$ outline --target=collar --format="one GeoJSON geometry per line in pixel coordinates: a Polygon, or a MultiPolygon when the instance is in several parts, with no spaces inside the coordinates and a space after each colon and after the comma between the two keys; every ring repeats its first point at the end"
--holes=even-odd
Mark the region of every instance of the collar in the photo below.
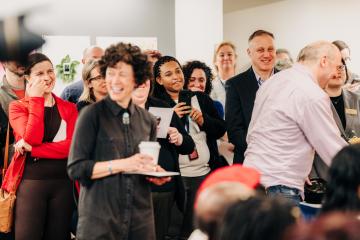
{"type": "Polygon", "coordinates": [[[111,96],[106,96],[104,100],[106,105],[110,108],[111,112],[116,116],[118,116],[123,113],[127,111],[131,115],[133,114],[135,110],[135,106],[132,102],[131,99],[129,105],[127,109],[125,109],[119,105],[114,101],[109,97],[111,96]]]}
{"type": "Polygon", "coordinates": [[[302,73],[303,74],[308,75],[309,79],[310,77],[311,79],[314,83],[318,85],[318,81],[317,80],[309,68],[304,65],[300,63],[295,63],[293,66],[294,69],[302,73]]]}
{"type": "Polygon", "coordinates": [[[226,81],[222,79],[221,78],[219,75],[218,78],[220,82],[224,87],[226,83],[226,81]]]}
{"type": "MultiPolygon", "coordinates": [[[[259,86],[261,86],[261,84],[263,84],[265,80],[261,79],[260,75],[253,69],[255,68],[252,68],[252,69],[254,73],[259,86]]],[[[274,76],[274,68],[273,68],[271,73],[269,77],[270,78],[273,74],[274,76]]]]}
{"type": "MultiPolygon", "coordinates": [[[[22,88],[17,88],[10,85],[7,80],[6,75],[5,73],[3,76],[2,82],[0,83],[0,87],[6,89],[8,89],[13,90],[11,89],[18,90],[25,90],[22,88]]],[[[25,84],[26,86],[26,81],[25,84]]]]}

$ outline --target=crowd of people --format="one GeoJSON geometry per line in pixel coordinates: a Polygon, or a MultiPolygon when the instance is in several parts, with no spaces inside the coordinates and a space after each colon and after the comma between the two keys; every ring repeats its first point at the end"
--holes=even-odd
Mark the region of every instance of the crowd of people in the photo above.
{"type": "Polygon", "coordinates": [[[164,55],[154,50],[143,51],[138,47],[129,43],[116,43],[105,49],[93,45],[83,51],[82,80],[68,85],[59,97],[53,93],[56,77],[53,62],[43,53],[31,53],[25,63],[11,61],[1,63],[5,71],[0,87],[1,121],[0,136],[2,153],[8,152],[11,157],[10,165],[3,177],[2,189],[17,194],[12,234],[0,235],[1,239],[64,240],[74,238],[81,240],[102,239],[189,239],[193,240],[322,239],[360,239],[360,160],[360,134],[360,92],[356,74],[349,69],[350,49],[343,41],[319,41],[306,45],[299,53],[295,62],[287,49],[277,49],[275,36],[269,31],[257,30],[249,36],[247,52],[251,65],[246,71],[237,74],[236,61],[238,57],[234,44],[225,41],[215,47],[213,63],[215,71],[203,62],[194,59],[182,64],[174,57],[164,55]],[[300,205],[306,200],[304,188],[314,178],[327,180],[327,186],[320,209],[309,221],[305,221],[300,205]],[[150,114],[150,108],[172,108],[172,115],[165,139],[158,136],[160,117],[150,114]],[[143,141],[159,142],[160,148],[158,163],[156,165],[151,156],[139,152],[139,144],[143,141]],[[150,177],[128,173],[179,171],[179,176],[150,177]],[[9,148],[4,147],[8,137],[11,144],[9,148]]]}

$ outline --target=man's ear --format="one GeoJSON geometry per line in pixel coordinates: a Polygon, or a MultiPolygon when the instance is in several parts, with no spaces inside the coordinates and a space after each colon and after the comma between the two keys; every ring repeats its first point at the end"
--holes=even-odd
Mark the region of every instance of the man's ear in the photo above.
{"type": "Polygon", "coordinates": [[[326,56],[324,56],[320,58],[320,65],[321,67],[325,67],[327,62],[329,61],[328,57],[326,56]]]}
{"type": "Polygon", "coordinates": [[[250,58],[250,53],[251,53],[249,48],[247,48],[247,53],[250,58]]]}
{"type": "Polygon", "coordinates": [[[157,83],[161,85],[163,85],[163,83],[161,77],[157,77],[156,80],[157,83]]]}
{"type": "Polygon", "coordinates": [[[28,75],[24,75],[26,81],[29,82],[30,76],[28,75]]]}

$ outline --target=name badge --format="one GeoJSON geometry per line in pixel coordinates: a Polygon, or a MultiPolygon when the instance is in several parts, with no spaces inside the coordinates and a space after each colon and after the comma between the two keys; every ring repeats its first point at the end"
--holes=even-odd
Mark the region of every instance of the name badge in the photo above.
{"type": "Polygon", "coordinates": [[[354,109],[346,108],[345,111],[346,114],[353,115],[357,115],[358,113],[357,114],[357,109],[354,109]]]}

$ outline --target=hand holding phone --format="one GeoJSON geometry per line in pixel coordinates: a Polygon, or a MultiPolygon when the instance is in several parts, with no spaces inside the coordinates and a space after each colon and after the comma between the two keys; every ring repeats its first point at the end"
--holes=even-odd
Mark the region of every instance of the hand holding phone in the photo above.
{"type": "Polygon", "coordinates": [[[179,103],[183,102],[187,105],[185,106],[191,106],[191,99],[193,95],[194,94],[190,91],[188,90],[181,90],[179,93],[179,97],[178,101],[179,103]]]}
{"type": "Polygon", "coordinates": [[[177,114],[179,118],[183,118],[182,117],[191,113],[191,106],[186,106],[186,103],[182,102],[180,102],[174,106],[174,110],[176,114],[177,114]]]}

